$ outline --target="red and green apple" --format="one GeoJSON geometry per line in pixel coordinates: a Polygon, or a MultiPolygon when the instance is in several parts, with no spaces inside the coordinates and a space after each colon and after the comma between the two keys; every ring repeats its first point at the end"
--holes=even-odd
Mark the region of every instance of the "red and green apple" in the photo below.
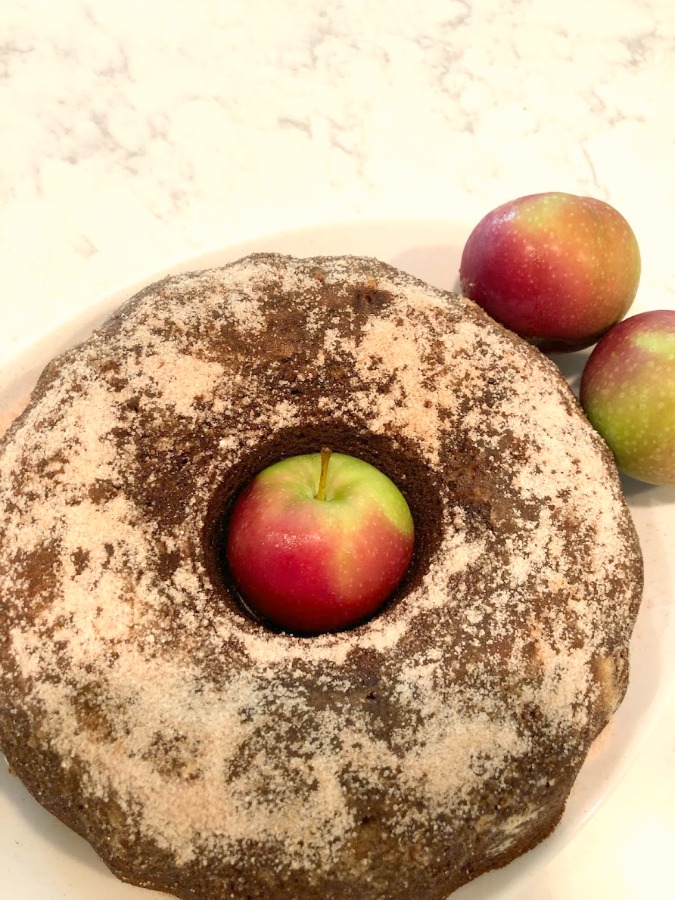
{"type": "Polygon", "coordinates": [[[656,484],[675,484],[675,310],[654,310],[630,317],[612,328],[595,347],[584,368],[580,388],[580,400],[588,418],[610,447],[621,470],[639,480],[656,484]]]}
{"type": "Polygon", "coordinates": [[[601,200],[559,192],[548,192],[521,197],[500,206],[488,213],[473,229],[464,248],[460,265],[461,291],[503,325],[546,350],[575,350],[592,344],[626,314],[636,294],[641,270],[640,254],[636,238],[629,224],[617,210],[601,200]]]}
{"type": "Polygon", "coordinates": [[[226,541],[226,556],[233,577],[245,603],[259,618],[284,630],[300,634],[316,634],[344,629],[370,617],[390,596],[406,572],[413,553],[414,529],[411,513],[402,493],[384,473],[362,460],[325,449],[318,453],[289,457],[263,470],[246,486],[233,505],[226,541]]]}

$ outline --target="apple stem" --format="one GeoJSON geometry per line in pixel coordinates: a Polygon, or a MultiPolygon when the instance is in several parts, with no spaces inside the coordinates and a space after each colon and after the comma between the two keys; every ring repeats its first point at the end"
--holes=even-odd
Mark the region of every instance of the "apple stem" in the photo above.
{"type": "Polygon", "coordinates": [[[333,450],[329,448],[325,447],[320,450],[321,462],[321,468],[318,489],[315,498],[319,500],[325,500],[325,496],[328,468],[329,461],[333,450]]]}

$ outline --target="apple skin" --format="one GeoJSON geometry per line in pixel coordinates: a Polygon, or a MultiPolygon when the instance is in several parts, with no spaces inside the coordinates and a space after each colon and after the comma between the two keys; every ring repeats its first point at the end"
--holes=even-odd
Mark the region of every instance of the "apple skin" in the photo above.
{"type": "Polygon", "coordinates": [[[605,335],[592,352],[583,370],[580,388],[580,400],[588,418],[610,447],[621,470],[636,479],[655,484],[675,484],[675,310],[655,310],[635,315],[618,324],[605,335]]]}
{"type": "Polygon", "coordinates": [[[637,292],[641,269],[640,253],[635,235],[627,222],[616,209],[601,200],[556,191],[525,196],[504,204],[488,213],[471,232],[463,251],[460,266],[461,291],[503,325],[545,350],[574,350],[589,346],[626,314],[637,292]]]}
{"type": "Polygon", "coordinates": [[[297,456],[280,461],[259,473],[244,489],[235,502],[230,519],[226,543],[226,552],[229,568],[247,606],[263,620],[283,630],[299,634],[316,634],[345,629],[369,617],[387,600],[404,575],[412,557],[414,541],[413,519],[405,499],[390,479],[370,464],[350,456],[333,452],[329,460],[325,499],[316,499],[322,460],[319,453],[297,456]]]}

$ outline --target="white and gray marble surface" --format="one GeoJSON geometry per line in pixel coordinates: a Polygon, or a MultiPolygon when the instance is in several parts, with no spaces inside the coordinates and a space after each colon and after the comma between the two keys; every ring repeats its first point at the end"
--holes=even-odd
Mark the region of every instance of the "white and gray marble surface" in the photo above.
{"type": "MultiPolygon", "coordinates": [[[[491,207],[523,194],[552,189],[589,194],[611,202],[627,217],[639,239],[643,260],[642,292],[649,307],[675,307],[675,3],[671,0],[370,0],[1,0],[0,17],[0,364],[100,297],[202,252],[280,231],[335,222],[438,220],[470,227],[491,207]]],[[[518,889],[517,900],[662,900],[675,895],[669,876],[675,831],[675,707],[673,703],[612,795],[568,845],[518,889]]]]}

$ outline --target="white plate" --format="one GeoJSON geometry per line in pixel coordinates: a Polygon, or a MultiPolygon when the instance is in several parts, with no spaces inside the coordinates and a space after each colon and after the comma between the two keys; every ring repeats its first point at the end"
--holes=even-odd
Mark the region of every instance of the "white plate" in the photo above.
{"type": "MultiPolygon", "coordinates": [[[[675,685],[675,659],[668,647],[675,647],[675,573],[667,550],[675,517],[675,489],[650,487],[626,478],[624,486],[645,553],[646,589],[632,644],[632,674],[628,695],[613,721],[596,742],[572,792],[563,820],[550,839],[506,868],[483,876],[453,894],[453,900],[508,900],[523,889],[531,875],[556,853],[578,832],[615,785],[652,728],[675,685]]],[[[456,287],[460,253],[471,227],[446,222],[407,220],[334,224],[271,236],[237,246],[220,249],[153,275],[97,303],[73,320],[60,324],[48,307],[38,310],[45,334],[30,350],[10,361],[0,345],[0,428],[31,388],[43,366],[54,354],[84,337],[129,295],[164,274],[223,264],[255,251],[276,251],[302,256],[347,254],[375,256],[447,290],[456,287]]],[[[0,868],[5,896],[32,900],[132,900],[159,895],[118,882],[83,840],[43,810],[0,762],[0,868]]],[[[571,385],[577,385],[585,354],[556,357],[571,385]]],[[[648,308],[639,299],[650,294],[645,276],[633,313],[648,308]]]]}

